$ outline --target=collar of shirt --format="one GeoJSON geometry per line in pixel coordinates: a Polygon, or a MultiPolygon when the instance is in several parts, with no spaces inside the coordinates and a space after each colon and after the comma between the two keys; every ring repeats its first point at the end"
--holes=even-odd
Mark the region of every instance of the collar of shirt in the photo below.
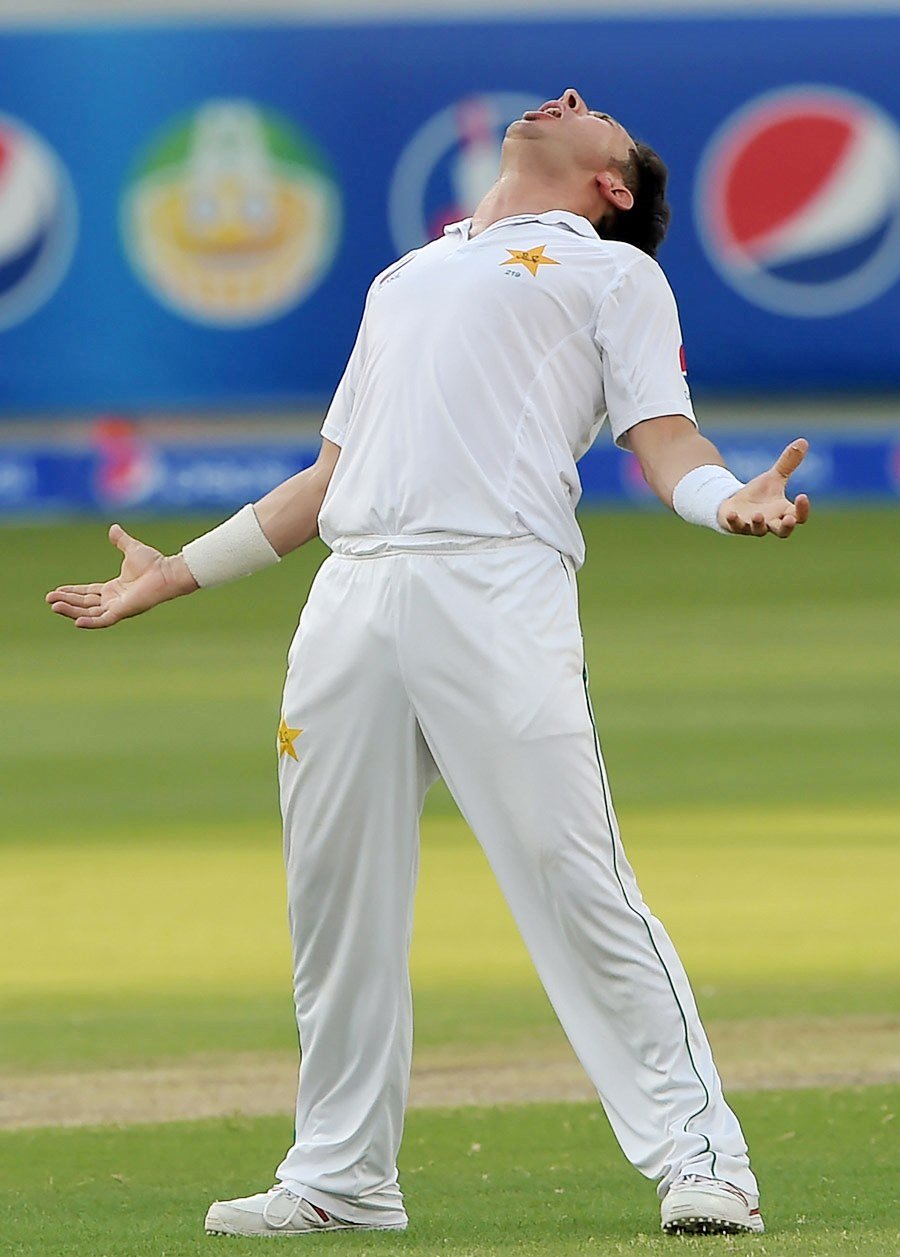
{"type": "MultiPolygon", "coordinates": [[[[537,222],[550,226],[562,226],[575,233],[590,238],[596,238],[597,234],[592,224],[582,216],[563,210],[553,210],[540,214],[520,214],[503,218],[491,224],[478,235],[482,235],[499,227],[529,222],[537,222]]],[[[471,217],[448,225],[444,229],[444,235],[459,235],[464,241],[469,239],[473,221],[471,217]]]]}

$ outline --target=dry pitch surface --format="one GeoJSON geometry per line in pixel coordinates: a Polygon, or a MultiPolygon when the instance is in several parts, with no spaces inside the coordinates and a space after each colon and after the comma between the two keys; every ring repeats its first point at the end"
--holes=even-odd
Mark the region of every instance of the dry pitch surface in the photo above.
{"type": "MultiPolygon", "coordinates": [[[[296,1089],[297,1061],[293,1053],[245,1053],[139,1068],[0,1077],[0,1129],[159,1122],[232,1116],[256,1117],[291,1113],[296,1089]]],[[[719,1068],[729,1092],[900,1083],[900,1019],[862,1016],[853,1018],[752,1019],[715,1023],[714,1045],[719,1068]]],[[[486,1050],[470,1053],[425,1051],[415,1059],[409,1103],[412,1109],[597,1099],[595,1093],[574,1055],[565,1051],[506,1055],[486,1050]]]]}

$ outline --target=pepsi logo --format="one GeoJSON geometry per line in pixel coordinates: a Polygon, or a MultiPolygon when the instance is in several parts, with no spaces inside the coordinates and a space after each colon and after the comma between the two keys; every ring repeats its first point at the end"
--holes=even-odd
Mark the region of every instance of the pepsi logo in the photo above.
{"type": "Polygon", "coordinates": [[[900,277],[900,131],[894,121],[871,101],[831,87],[798,85],[756,98],[728,119],[711,140],[702,159],[696,183],[695,216],[699,235],[711,264],[728,284],[754,304],[785,316],[812,318],[838,315],[866,305],[888,290],[900,277]]]}
{"type": "Polygon", "coordinates": [[[0,114],[0,329],[11,327],[21,322],[46,302],[57,288],[68,268],[74,247],[77,227],[76,202],[70,179],[61,161],[45,141],[19,120],[0,114]]]}

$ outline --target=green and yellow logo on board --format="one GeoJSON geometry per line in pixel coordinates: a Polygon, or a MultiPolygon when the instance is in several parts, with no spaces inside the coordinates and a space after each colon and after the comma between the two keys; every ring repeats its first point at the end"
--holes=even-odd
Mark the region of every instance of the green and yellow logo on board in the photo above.
{"type": "Polygon", "coordinates": [[[230,327],[250,326],[272,320],[299,304],[323,278],[333,261],[340,233],[341,202],[335,175],[328,160],[309,137],[283,115],[245,99],[215,99],[163,127],[144,152],[122,196],[122,227],[126,250],[136,273],[159,300],[180,314],[202,323],[230,327]]]}

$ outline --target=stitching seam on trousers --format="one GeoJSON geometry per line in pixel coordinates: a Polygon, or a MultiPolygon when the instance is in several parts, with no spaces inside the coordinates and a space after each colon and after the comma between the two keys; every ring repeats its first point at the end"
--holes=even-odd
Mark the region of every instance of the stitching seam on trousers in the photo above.
{"type": "MultiPolygon", "coordinates": [[[[654,952],[659,960],[676,1003],[683,1027],[686,1051],[693,1071],[702,1089],[705,1099],[700,1108],[685,1120],[683,1129],[687,1135],[689,1124],[703,1113],[710,1104],[710,1093],[696,1065],[690,1046],[686,1016],[670,973],[653,937],[649,922],[630,902],[619,872],[616,851],[616,831],[613,824],[612,811],[602,757],[598,732],[588,689],[588,674],[586,664],[583,674],[585,696],[594,736],[594,747],[599,769],[606,816],[611,838],[613,870],[627,907],[643,924],[654,952]]],[[[712,1150],[708,1136],[696,1131],[706,1143],[705,1151],[711,1156],[711,1177],[715,1177],[716,1154],[712,1150]]]]}

